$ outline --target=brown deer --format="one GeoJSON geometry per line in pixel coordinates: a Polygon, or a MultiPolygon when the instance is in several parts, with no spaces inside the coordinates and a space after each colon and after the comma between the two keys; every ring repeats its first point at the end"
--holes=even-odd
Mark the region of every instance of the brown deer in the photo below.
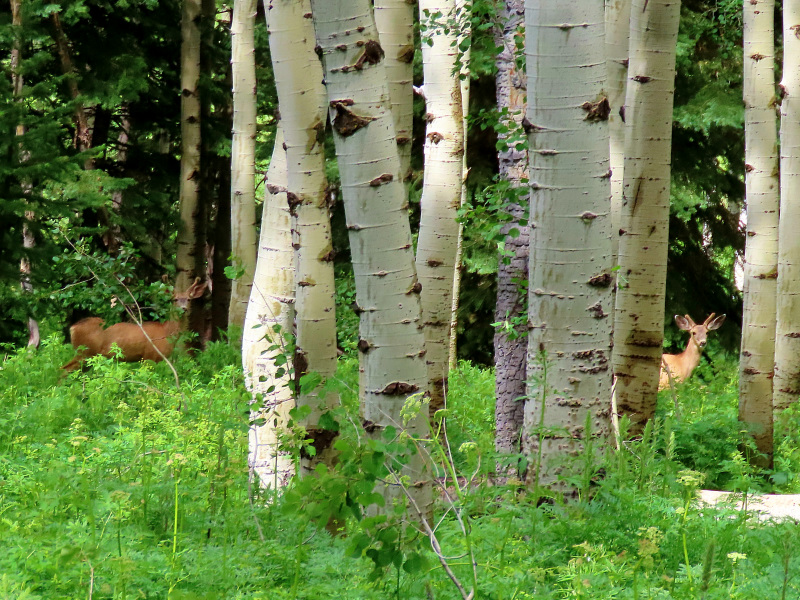
{"type": "Polygon", "coordinates": [[[675,315],[675,321],[679,328],[690,333],[690,339],[682,354],[662,354],[661,369],[658,389],[661,390],[670,387],[670,378],[675,383],[682,382],[688,378],[699,363],[703,348],[706,344],[708,332],[718,329],[725,322],[726,314],[714,318],[715,314],[713,312],[702,324],[698,325],[687,315],[683,316],[675,315]]]}
{"type": "MultiPolygon", "coordinates": [[[[118,323],[104,330],[104,320],[98,317],[87,317],[70,326],[70,340],[77,353],[76,357],[61,367],[66,372],[72,371],[80,367],[86,358],[97,355],[112,357],[112,344],[116,344],[121,350],[120,359],[125,362],[134,362],[144,360],[160,361],[170,356],[174,348],[175,340],[180,328],[180,322],[174,319],[166,322],[118,323]]],[[[175,304],[180,309],[185,310],[190,300],[200,297],[204,293],[207,284],[198,277],[185,293],[175,293],[175,304]]]]}

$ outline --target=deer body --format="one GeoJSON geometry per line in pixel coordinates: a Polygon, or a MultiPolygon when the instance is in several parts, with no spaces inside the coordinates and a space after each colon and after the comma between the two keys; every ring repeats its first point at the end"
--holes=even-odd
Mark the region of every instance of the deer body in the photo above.
{"type": "MultiPolygon", "coordinates": [[[[61,368],[66,372],[72,371],[80,367],[86,358],[98,355],[113,357],[112,345],[116,344],[121,349],[121,360],[125,362],[135,362],[143,360],[158,362],[170,356],[174,348],[177,335],[181,329],[179,321],[175,320],[165,322],[119,323],[104,329],[104,320],[98,317],[88,317],[77,322],[70,327],[70,338],[72,346],[78,351],[77,356],[61,368]]],[[[185,309],[189,301],[202,295],[207,285],[197,278],[187,292],[175,296],[176,306],[185,309]]]]}
{"type": "Polygon", "coordinates": [[[706,344],[708,332],[719,328],[727,316],[723,314],[714,319],[714,312],[702,324],[698,325],[687,315],[683,316],[675,315],[675,321],[679,328],[690,333],[690,338],[684,351],[679,354],[662,354],[661,369],[658,388],[660,390],[670,387],[670,377],[673,383],[679,383],[687,379],[699,364],[703,348],[706,344]]]}
{"type": "Polygon", "coordinates": [[[162,361],[162,357],[169,357],[174,349],[175,337],[179,330],[179,321],[157,322],[145,322],[141,325],[130,323],[118,323],[104,330],[104,321],[98,317],[90,317],[79,321],[70,327],[71,344],[79,351],[76,357],[61,368],[69,372],[81,366],[86,358],[98,355],[113,357],[112,345],[116,344],[122,351],[121,360],[125,362],[134,362],[144,360],[162,361]]]}

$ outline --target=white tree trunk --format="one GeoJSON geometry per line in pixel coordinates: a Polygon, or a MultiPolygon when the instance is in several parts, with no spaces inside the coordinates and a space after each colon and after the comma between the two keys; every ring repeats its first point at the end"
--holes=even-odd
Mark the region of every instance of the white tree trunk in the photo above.
{"type": "Polygon", "coordinates": [[[553,484],[568,456],[579,450],[588,436],[604,438],[609,433],[610,363],[612,326],[608,154],[608,102],[605,96],[604,17],[603,0],[565,3],[561,0],[527,0],[526,5],[526,37],[530,179],[532,187],[529,277],[528,399],[525,409],[524,451],[533,458],[529,474],[532,483],[553,484]],[[540,465],[534,457],[543,457],[540,465]]]}
{"type": "Polygon", "coordinates": [[[391,102],[391,108],[397,139],[401,178],[405,181],[411,174],[411,150],[413,115],[413,68],[414,46],[413,39],[414,3],[407,0],[374,0],[374,15],[380,43],[385,53],[384,59],[391,102]]]}
{"type": "Polygon", "coordinates": [[[611,183],[611,229],[612,253],[614,264],[618,264],[619,229],[623,192],[623,183],[625,132],[624,109],[627,81],[629,54],[629,43],[631,0],[606,0],[606,52],[608,79],[607,88],[610,108],[609,125],[611,183]]]}
{"type": "Polygon", "coordinates": [[[772,408],[776,315],[779,189],[774,54],[774,0],[744,1],[744,73],[746,194],[747,210],[747,230],[745,254],[743,320],[740,360],[739,401],[739,418],[751,428],[759,450],[770,458],[772,454],[772,408]]]}
{"type": "Polygon", "coordinates": [[[420,224],[416,261],[416,268],[422,288],[421,298],[425,337],[431,414],[444,407],[449,363],[449,337],[452,307],[454,273],[459,227],[456,218],[462,195],[464,138],[460,81],[453,74],[457,67],[458,56],[455,0],[419,0],[424,80],[423,91],[426,103],[425,161],[420,224]]]}
{"type": "MultiPolygon", "coordinates": [[[[456,0],[455,4],[459,25],[458,46],[461,50],[463,42],[467,43],[466,49],[460,52],[460,86],[462,110],[463,150],[461,195],[460,204],[463,208],[467,201],[467,189],[466,182],[469,170],[467,162],[467,148],[469,101],[471,81],[470,74],[471,46],[471,32],[472,0],[456,0]]],[[[456,250],[456,254],[452,287],[453,289],[450,313],[448,352],[448,370],[454,370],[457,366],[458,313],[460,297],[460,287],[462,278],[463,234],[463,223],[459,223],[456,250]]]]}
{"type": "Polygon", "coordinates": [[[255,423],[251,425],[249,437],[249,466],[256,475],[262,488],[277,489],[284,486],[294,474],[295,470],[291,455],[279,451],[279,437],[288,422],[289,412],[295,405],[291,384],[290,370],[292,357],[288,355],[286,336],[292,333],[295,311],[293,257],[289,208],[287,200],[287,168],[281,123],[277,127],[274,149],[267,174],[257,265],[243,329],[242,356],[246,384],[253,397],[251,417],[255,423]]]}
{"type": "MultiPolygon", "coordinates": [[[[315,40],[312,20],[304,16],[311,13],[310,0],[271,0],[268,4],[270,48],[284,134],[288,169],[288,198],[292,219],[292,245],[295,251],[296,349],[293,363],[296,382],[308,373],[316,373],[326,379],[335,375],[337,359],[333,254],[325,172],[324,142],[327,101],[321,64],[314,50],[315,40]]],[[[311,413],[303,422],[309,437],[315,440],[316,455],[304,463],[309,469],[327,457],[333,438],[320,431],[318,424],[321,413],[338,404],[338,396],[330,391],[321,400],[318,388],[303,391],[302,386],[297,389],[297,404],[311,407],[311,413]]]]}
{"type": "Polygon", "coordinates": [[[617,403],[620,413],[629,415],[635,430],[654,415],[662,352],[668,239],[672,122],[676,49],[680,6],[675,0],[633,0],[631,9],[630,54],[625,110],[626,132],[623,199],[619,229],[619,271],[617,279],[614,338],[614,368],[617,403]]]}
{"type": "Polygon", "coordinates": [[[232,253],[236,264],[242,271],[241,276],[233,280],[229,316],[229,326],[243,325],[253,279],[256,259],[255,188],[256,87],[255,66],[254,27],[256,7],[256,0],[234,0],[231,27],[233,92],[233,135],[231,153],[231,215],[232,253]]]}
{"type": "MultiPolygon", "coordinates": [[[[402,426],[401,409],[410,395],[425,392],[424,338],[421,328],[421,311],[405,194],[402,181],[382,55],[369,0],[311,0],[317,41],[321,49],[350,240],[356,287],[356,300],[360,314],[359,342],[360,360],[360,395],[366,430],[376,436],[388,426],[402,426]]],[[[424,514],[428,514],[431,501],[429,479],[419,456],[404,470],[417,485],[409,490],[424,514]]],[[[427,434],[425,410],[408,424],[410,431],[427,434]]],[[[401,496],[387,487],[387,496],[401,496]]]]}
{"type": "Polygon", "coordinates": [[[800,395],[800,294],[800,234],[800,154],[800,39],[797,34],[797,28],[800,24],[800,0],[785,0],[783,4],[783,29],[784,33],[783,64],[780,145],[780,210],[777,290],[774,393],[773,404],[776,420],[800,395]]]}

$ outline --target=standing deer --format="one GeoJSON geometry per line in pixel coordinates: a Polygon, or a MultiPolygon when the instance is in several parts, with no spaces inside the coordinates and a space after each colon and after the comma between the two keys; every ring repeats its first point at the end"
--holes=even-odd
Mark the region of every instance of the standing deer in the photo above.
{"type": "Polygon", "coordinates": [[[698,325],[687,315],[683,316],[675,315],[675,321],[679,328],[690,333],[690,339],[682,354],[662,354],[661,369],[658,389],[662,390],[670,386],[670,379],[676,383],[686,380],[699,364],[702,351],[706,343],[708,332],[719,328],[725,320],[726,314],[714,318],[715,314],[713,312],[702,324],[698,325]]]}
{"type": "MultiPolygon", "coordinates": [[[[144,360],[160,361],[170,356],[173,350],[180,325],[179,321],[173,320],[165,322],[118,323],[104,330],[104,320],[98,317],[87,317],[70,326],[70,340],[74,348],[78,351],[76,357],[61,367],[66,372],[72,371],[80,367],[86,358],[97,355],[112,357],[112,344],[116,344],[121,350],[121,360],[125,362],[134,362],[144,360]]],[[[198,277],[186,292],[176,293],[174,297],[176,306],[185,311],[190,300],[200,297],[204,293],[207,284],[198,277]]]]}

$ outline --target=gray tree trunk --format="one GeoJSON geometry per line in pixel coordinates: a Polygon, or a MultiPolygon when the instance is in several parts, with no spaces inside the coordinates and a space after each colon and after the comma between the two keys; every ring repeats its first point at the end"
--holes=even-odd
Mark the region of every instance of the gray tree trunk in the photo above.
{"type": "MultiPolygon", "coordinates": [[[[497,105],[507,130],[497,134],[500,147],[498,151],[500,177],[507,182],[514,195],[505,208],[511,219],[503,228],[505,250],[499,255],[495,322],[508,324],[497,329],[494,338],[496,407],[495,411],[496,431],[495,448],[499,454],[517,454],[520,450],[520,431],[523,424],[527,352],[526,323],[519,321],[526,308],[526,300],[521,282],[528,278],[528,255],[529,227],[523,220],[527,212],[527,194],[523,190],[523,180],[527,179],[528,159],[527,149],[520,143],[525,134],[522,124],[525,114],[526,77],[524,71],[517,68],[517,62],[524,50],[524,0],[507,0],[499,6],[502,29],[495,32],[495,43],[501,49],[496,59],[497,71],[496,85],[497,105]]],[[[519,475],[516,466],[505,467],[501,462],[496,469],[501,480],[519,475]]]]}

